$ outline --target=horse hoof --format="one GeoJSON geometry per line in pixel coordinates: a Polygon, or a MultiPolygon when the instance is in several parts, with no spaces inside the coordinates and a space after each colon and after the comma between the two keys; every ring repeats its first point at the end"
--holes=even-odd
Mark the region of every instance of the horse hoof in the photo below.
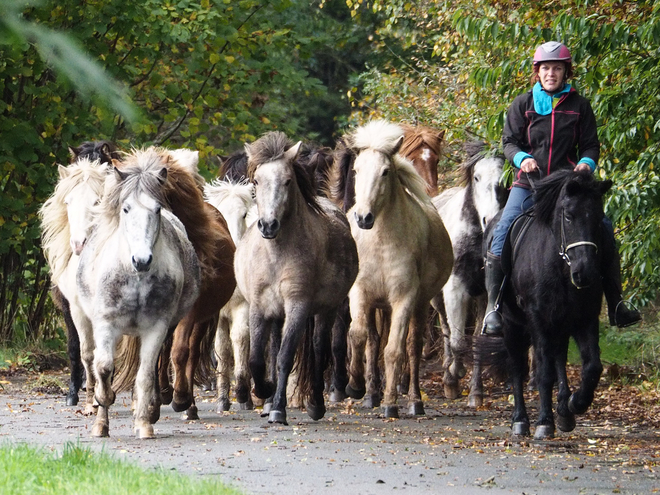
{"type": "Polygon", "coordinates": [[[237,386],[235,390],[236,401],[239,403],[247,403],[250,397],[250,392],[248,387],[246,386],[237,386]]]}
{"type": "Polygon", "coordinates": [[[574,398],[576,394],[572,394],[569,399],[568,403],[568,407],[569,411],[575,415],[577,415],[584,414],[588,408],[588,404],[584,407],[578,407],[574,398]]]}
{"type": "Polygon", "coordinates": [[[315,421],[317,421],[324,417],[325,413],[326,413],[326,409],[324,405],[318,405],[306,404],[306,408],[308,416],[315,421]]]}
{"type": "Polygon", "coordinates": [[[185,411],[191,407],[192,403],[193,403],[192,398],[181,401],[174,398],[171,403],[172,409],[176,412],[181,412],[185,411]]]}
{"type": "Polygon", "coordinates": [[[225,412],[230,410],[230,406],[231,406],[229,399],[225,398],[223,398],[218,400],[217,411],[219,413],[225,412]]]}
{"type": "Polygon", "coordinates": [[[268,423],[276,423],[288,426],[288,424],[286,420],[286,411],[271,410],[268,416],[268,423]]]}
{"type": "Polygon", "coordinates": [[[355,389],[349,385],[347,385],[345,389],[345,393],[350,397],[357,400],[361,399],[365,396],[366,392],[366,388],[362,389],[355,389]]]}
{"type": "Polygon", "coordinates": [[[576,426],[575,415],[571,414],[567,416],[563,416],[558,414],[557,416],[556,423],[557,427],[563,432],[570,432],[574,430],[576,426]]]}
{"type": "Polygon", "coordinates": [[[93,426],[91,433],[92,438],[93,437],[100,438],[104,438],[109,437],[109,426],[106,424],[101,424],[95,423],[93,426]]]}
{"type": "Polygon", "coordinates": [[[528,422],[521,421],[519,422],[514,422],[512,425],[512,434],[516,436],[530,436],[530,427],[528,422]]]}
{"type": "Polygon", "coordinates": [[[399,409],[397,405],[385,405],[387,406],[383,406],[383,408],[384,414],[386,418],[394,418],[398,419],[399,417],[399,409]]]}
{"type": "Polygon", "coordinates": [[[87,403],[84,410],[83,414],[86,416],[95,415],[97,412],[98,406],[96,405],[91,404],[87,403]]]}
{"type": "Polygon", "coordinates": [[[267,399],[273,396],[275,389],[275,387],[273,383],[265,381],[259,386],[255,385],[253,389],[253,393],[260,399],[267,399]]]}
{"type": "Polygon", "coordinates": [[[173,389],[168,387],[169,388],[162,389],[160,393],[161,400],[161,404],[165,405],[169,405],[172,401],[173,397],[173,389]]]}
{"type": "Polygon", "coordinates": [[[150,439],[155,438],[154,430],[153,425],[148,425],[144,426],[135,428],[135,434],[138,439],[150,439]]]}
{"type": "Polygon", "coordinates": [[[267,417],[271,411],[272,407],[272,403],[268,402],[263,405],[263,408],[261,413],[261,417],[267,417]]]}
{"type": "Polygon", "coordinates": [[[446,398],[450,400],[454,400],[458,398],[460,394],[460,389],[459,391],[458,386],[446,385],[444,387],[444,394],[446,398]]]}
{"type": "Polygon", "coordinates": [[[345,391],[343,391],[336,389],[334,389],[330,392],[329,397],[329,401],[332,403],[339,403],[344,401],[348,396],[345,391]]]}
{"type": "Polygon", "coordinates": [[[238,402],[238,409],[241,410],[252,410],[255,408],[254,407],[251,401],[247,401],[243,402],[238,402]]]}
{"type": "Polygon", "coordinates": [[[377,394],[371,394],[366,396],[362,402],[362,406],[365,408],[371,409],[379,407],[381,402],[380,399],[380,394],[376,393],[377,394]]]}
{"type": "Polygon", "coordinates": [[[535,430],[534,439],[537,440],[543,440],[545,439],[554,438],[555,429],[553,425],[538,425],[535,430]]]}
{"type": "Polygon", "coordinates": [[[415,416],[425,415],[425,411],[424,408],[423,403],[420,399],[420,401],[414,401],[409,404],[409,414],[415,416]]]}
{"type": "Polygon", "coordinates": [[[472,395],[472,394],[468,396],[468,407],[475,408],[477,408],[483,406],[483,396],[478,394],[472,395]]]}
{"type": "Polygon", "coordinates": [[[66,406],[73,406],[77,405],[79,401],[79,397],[77,393],[73,394],[73,393],[67,395],[66,400],[66,406]]]}
{"type": "Polygon", "coordinates": [[[182,418],[184,421],[195,420],[199,420],[200,418],[198,412],[198,408],[194,405],[189,408],[183,413],[182,418]]]}

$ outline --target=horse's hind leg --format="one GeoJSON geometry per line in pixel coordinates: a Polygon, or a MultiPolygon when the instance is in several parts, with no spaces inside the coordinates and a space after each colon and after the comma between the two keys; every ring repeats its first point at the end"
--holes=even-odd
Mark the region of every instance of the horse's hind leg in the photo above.
{"type": "MultiPolygon", "coordinates": [[[[468,398],[468,406],[474,408],[483,406],[483,384],[482,373],[481,354],[478,348],[479,336],[481,332],[480,324],[476,324],[474,328],[472,349],[473,353],[473,362],[472,373],[468,398]]],[[[486,302],[483,297],[475,298],[473,307],[475,315],[474,321],[479,322],[484,321],[486,302]]]]}
{"type": "Polygon", "coordinates": [[[172,362],[174,370],[174,391],[171,405],[175,412],[180,412],[184,411],[192,405],[193,399],[192,391],[189,387],[189,380],[187,374],[187,369],[190,353],[190,342],[194,324],[194,309],[179,322],[174,333],[172,349],[172,362]]]}
{"type": "Polygon", "coordinates": [[[330,402],[340,402],[348,397],[345,391],[348,381],[347,365],[348,343],[348,330],[350,323],[350,311],[348,297],[342,303],[337,313],[331,334],[332,336],[332,363],[333,367],[332,380],[332,385],[329,397],[330,402]]]}
{"type": "Polygon", "coordinates": [[[595,390],[601,376],[603,368],[600,358],[600,353],[598,339],[598,321],[596,320],[586,328],[584,332],[575,332],[573,336],[581,353],[582,365],[581,382],[579,387],[571,396],[568,403],[569,410],[575,414],[584,414],[593,401],[595,390]]]}
{"type": "Polygon", "coordinates": [[[447,323],[449,334],[450,360],[446,355],[444,364],[445,372],[444,386],[446,398],[455,399],[459,397],[461,392],[458,381],[466,375],[466,369],[463,362],[465,350],[465,328],[470,297],[465,286],[456,276],[452,275],[442,291],[446,311],[447,323]]]}
{"type": "MultiPolygon", "coordinates": [[[[194,386],[195,374],[200,363],[201,355],[202,342],[207,333],[212,331],[215,326],[210,320],[203,323],[196,323],[193,328],[189,341],[189,354],[188,361],[186,365],[186,369],[187,389],[190,394],[190,404],[184,413],[183,420],[199,420],[198,410],[194,398],[194,386]]],[[[204,367],[205,370],[210,365],[204,367]]]]}
{"type": "Polygon", "coordinates": [[[553,388],[556,380],[555,362],[559,353],[556,348],[557,342],[543,341],[535,343],[535,352],[538,366],[537,371],[537,377],[540,407],[539,408],[539,417],[536,423],[536,427],[534,437],[536,439],[554,438],[555,428],[552,401],[553,388]]]}
{"type": "Polygon", "coordinates": [[[230,333],[231,342],[233,346],[234,366],[234,374],[236,382],[235,393],[239,408],[243,410],[250,410],[254,408],[250,391],[250,374],[248,361],[250,349],[250,341],[248,319],[248,304],[244,303],[233,312],[232,323],[230,333]]]}
{"type": "Polygon", "coordinates": [[[54,303],[62,312],[67,330],[67,351],[70,363],[70,375],[69,388],[66,399],[66,406],[74,406],[78,404],[79,398],[79,390],[81,389],[83,380],[83,366],[81,358],[80,341],[76,327],[72,317],[69,303],[57,286],[54,286],[51,292],[51,297],[54,303]]]}
{"type": "Polygon", "coordinates": [[[375,408],[380,406],[381,402],[381,371],[380,366],[381,344],[387,341],[390,324],[390,316],[389,311],[374,311],[374,318],[369,320],[368,334],[368,338],[366,350],[366,395],[363,401],[364,408],[375,408]]]}
{"type": "Polygon", "coordinates": [[[135,419],[134,430],[137,437],[143,439],[154,437],[153,424],[160,418],[160,396],[156,387],[157,380],[156,369],[160,349],[166,334],[166,328],[153,327],[149,333],[141,335],[140,358],[140,365],[136,377],[137,403],[135,413],[135,419]]]}
{"type": "Polygon", "coordinates": [[[167,405],[172,402],[173,394],[170,372],[171,354],[173,342],[173,335],[174,329],[171,329],[162,346],[159,359],[158,372],[160,395],[161,404],[167,405]]]}
{"type": "Polygon", "coordinates": [[[407,341],[407,347],[410,377],[410,388],[408,393],[409,411],[410,415],[421,415],[425,414],[421,395],[419,371],[423,345],[423,337],[427,320],[427,305],[425,304],[416,309],[410,322],[407,341]]]}
{"type": "Polygon", "coordinates": [[[520,338],[522,334],[522,328],[510,326],[505,333],[505,342],[509,356],[508,362],[513,386],[514,404],[514,409],[512,415],[512,434],[518,436],[529,436],[530,432],[530,424],[528,415],[526,409],[524,397],[524,381],[528,373],[527,344],[520,338]]]}
{"type": "Polygon", "coordinates": [[[226,315],[221,314],[218,323],[214,343],[214,351],[217,357],[217,407],[218,413],[230,410],[230,402],[229,395],[231,380],[230,366],[232,361],[230,339],[229,322],[226,315]]]}
{"type": "MultiPolygon", "coordinates": [[[[323,394],[324,390],[324,375],[325,369],[328,363],[328,352],[331,346],[331,332],[335,319],[336,311],[329,311],[324,314],[316,316],[314,324],[313,344],[314,352],[314,366],[312,382],[312,393],[310,399],[306,404],[306,408],[309,416],[315,420],[319,420],[324,416],[326,411],[323,394]]],[[[308,370],[301,370],[305,374],[308,370]]]]}

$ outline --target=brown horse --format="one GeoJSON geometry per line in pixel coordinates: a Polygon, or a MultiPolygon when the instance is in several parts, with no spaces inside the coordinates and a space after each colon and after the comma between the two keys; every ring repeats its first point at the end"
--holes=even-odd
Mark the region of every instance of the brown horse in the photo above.
{"type": "Polygon", "coordinates": [[[427,193],[431,196],[436,196],[438,193],[438,163],[442,148],[445,131],[423,126],[413,126],[404,124],[400,126],[404,131],[404,139],[399,154],[412,162],[415,169],[427,184],[427,193]]]}
{"type": "MultiPolygon", "coordinates": [[[[168,170],[168,179],[164,188],[164,194],[167,205],[183,224],[199,260],[201,275],[200,295],[192,309],[178,324],[171,339],[167,340],[161,356],[160,374],[161,398],[164,405],[171,402],[174,411],[186,411],[187,419],[198,419],[197,409],[194,403],[193,387],[198,365],[203,370],[213,370],[210,348],[219,310],[231,299],[236,284],[233,269],[233,262],[235,247],[224,219],[218,210],[204,201],[203,189],[205,182],[197,170],[198,157],[196,152],[188,150],[167,150],[153,147],[152,151],[160,155],[168,170]],[[173,392],[170,386],[168,366],[170,349],[174,377],[173,392]],[[208,347],[208,351],[203,349],[203,345],[208,347]]],[[[136,153],[128,155],[123,163],[115,163],[121,167],[129,166],[136,153]]],[[[124,388],[125,384],[121,382],[116,386],[124,388]]]]}

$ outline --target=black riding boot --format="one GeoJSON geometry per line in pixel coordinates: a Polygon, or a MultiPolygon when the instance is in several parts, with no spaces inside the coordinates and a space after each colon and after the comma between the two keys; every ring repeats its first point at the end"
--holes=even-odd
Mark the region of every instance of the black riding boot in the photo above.
{"type": "Polygon", "coordinates": [[[608,306],[608,313],[610,325],[620,328],[628,327],[641,321],[641,314],[635,309],[630,309],[624,299],[623,301],[620,268],[620,260],[619,255],[614,238],[614,233],[604,226],[603,252],[602,265],[602,275],[603,289],[608,306]]]}
{"type": "Polygon", "coordinates": [[[504,275],[501,264],[501,258],[488,252],[486,257],[485,268],[485,282],[488,295],[488,303],[482,329],[482,335],[493,336],[501,336],[503,325],[502,317],[499,311],[500,305],[500,293],[504,278],[504,275]]]}

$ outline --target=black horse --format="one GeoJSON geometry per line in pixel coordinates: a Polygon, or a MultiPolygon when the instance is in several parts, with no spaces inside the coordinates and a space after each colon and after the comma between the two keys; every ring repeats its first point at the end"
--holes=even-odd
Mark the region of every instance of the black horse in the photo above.
{"type": "MultiPolygon", "coordinates": [[[[559,171],[535,183],[534,206],[519,236],[512,242],[510,252],[511,268],[502,298],[502,311],[504,322],[504,342],[508,355],[508,368],[512,378],[515,402],[512,418],[513,435],[530,435],[530,425],[523,397],[523,382],[528,373],[528,348],[534,346],[537,385],[540,399],[540,410],[535,432],[535,439],[552,438],[555,432],[552,402],[553,385],[557,382],[557,427],[564,432],[575,429],[575,415],[584,413],[591,404],[602,370],[599,346],[599,317],[603,295],[601,276],[604,252],[608,250],[608,238],[603,223],[603,195],[612,185],[611,181],[596,181],[591,174],[568,171],[559,171]],[[582,361],[582,373],[580,387],[571,394],[565,369],[570,336],[577,342],[582,361]]],[[[517,228],[513,225],[511,237],[515,237],[517,228]]]]}
{"type": "MultiPolygon", "coordinates": [[[[70,373],[69,388],[66,398],[66,405],[71,406],[77,405],[79,400],[79,390],[83,387],[84,373],[80,352],[80,342],[77,330],[71,317],[69,303],[56,285],[51,289],[51,298],[56,307],[62,312],[67,330],[67,351],[70,362],[70,373]]],[[[74,163],[80,158],[86,158],[92,161],[98,160],[102,163],[111,164],[113,159],[122,160],[115,144],[109,141],[87,141],[76,147],[69,147],[70,163],[74,163]]]]}

